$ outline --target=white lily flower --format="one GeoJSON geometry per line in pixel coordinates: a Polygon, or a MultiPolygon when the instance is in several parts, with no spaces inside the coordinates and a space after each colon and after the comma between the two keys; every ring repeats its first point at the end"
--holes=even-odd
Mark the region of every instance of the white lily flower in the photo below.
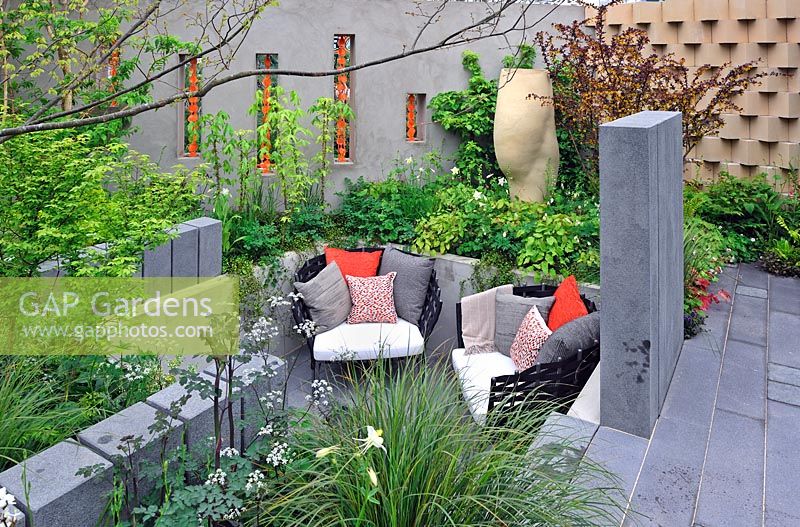
{"type": "Polygon", "coordinates": [[[386,452],[386,448],[383,446],[384,440],[382,436],[383,433],[381,429],[376,429],[371,426],[367,426],[367,438],[353,438],[362,443],[361,448],[365,454],[370,448],[378,448],[386,452]]]}
{"type": "Polygon", "coordinates": [[[377,473],[370,467],[367,470],[368,475],[371,483],[374,487],[377,487],[378,485],[377,473]]]}
{"type": "Polygon", "coordinates": [[[325,447],[320,449],[316,452],[315,456],[317,459],[325,457],[330,454],[333,453],[339,449],[339,447],[337,446],[332,446],[328,447],[325,447]]]}
{"type": "Polygon", "coordinates": [[[480,191],[476,190],[473,194],[473,199],[478,200],[482,199],[483,198],[483,194],[480,191]]]}
{"type": "Polygon", "coordinates": [[[230,189],[228,188],[223,188],[221,191],[221,195],[226,197],[230,195],[230,189]]]}
{"type": "Polygon", "coordinates": [[[413,158],[411,157],[409,157],[405,159],[405,163],[410,165],[411,164],[413,163],[413,158]]]}
{"type": "Polygon", "coordinates": [[[451,170],[452,175],[458,175],[460,171],[459,171],[458,167],[453,167],[451,170]]]}

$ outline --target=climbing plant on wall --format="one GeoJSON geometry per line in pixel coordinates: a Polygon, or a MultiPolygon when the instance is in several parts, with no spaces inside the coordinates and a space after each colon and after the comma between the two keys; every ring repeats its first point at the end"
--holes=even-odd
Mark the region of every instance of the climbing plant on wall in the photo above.
{"type": "MultiPolygon", "coordinates": [[[[492,175],[498,176],[500,172],[495,155],[493,141],[494,116],[497,98],[498,84],[497,79],[489,79],[484,75],[477,52],[466,50],[462,56],[462,65],[470,75],[467,88],[460,91],[449,91],[438,94],[431,99],[429,106],[432,111],[431,118],[446,130],[458,134],[461,142],[455,156],[455,164],[461,176],[471,183],[479,183],[492,175]]],[[[517,52],[504,58],[503,66],[507,68],[532,68],[536,55],[534,47],[522,44],[517,52]]]]}

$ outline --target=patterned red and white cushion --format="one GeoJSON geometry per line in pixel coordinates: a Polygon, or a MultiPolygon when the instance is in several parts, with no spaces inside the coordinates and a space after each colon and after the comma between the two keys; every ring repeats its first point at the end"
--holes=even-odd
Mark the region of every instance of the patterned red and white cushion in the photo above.
{"type": "Polygon", "coordinates": [[[510,356],[519,371],[525,370],[535,365],[540,350],[546,340],[552,333],[540,313],[537,307],[533,306],[526,315],[517,332],[513,343],[510,349],[510,356]]]}
{"type": "Polygon", "coordinates": [[[356,277],[347,275],[346,280],[348,284],[353,305],[347,321],[350,324],[375,322],[397,324],[397,315],[394,303],[393,284],[396,272],[391,272],[385,275],[370,277],[356,277]]]}

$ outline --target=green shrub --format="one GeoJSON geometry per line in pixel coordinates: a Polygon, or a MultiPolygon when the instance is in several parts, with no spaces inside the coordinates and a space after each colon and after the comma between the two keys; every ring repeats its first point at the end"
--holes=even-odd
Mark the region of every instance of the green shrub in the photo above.
{"type": "Polygon", "coordinates": [[[162,373],[160,359],[152,356],[130,356],[112,364],[107,357],[91,356],[69,357],[57,356],[42,358],[5,356],[0,359],[0,471],[14,462],[18,462],[135,403],[142,401],[156,391],[164,387],[171,379],[162,373]]]}
{"type": "Polygon", "coordinates": [[[381,243],[393,242],[407,244],[414,242],[416,223],[432,211],[435,203],[435,198],[431,189],[426,186],[420,186],[393,178],[378,182],[367,182],[361,179],[354,183],[346,179],[346,189],[341,195],[343,199],[339,213],[348,232],[368,242],[381,243]]]}
{"type": "Polygon", "coordinates": [[[533,273],[539,278],[554,278],[574,274],[587,281],[596,281],[599,274],[599,217],[596,203],[583,199],[577,194],[566,196],[555,191],[549,203],[531,203],[509,198],[505,188],[479,189],[460,183],[441,189],[437,195],[438,206],[435,212],[418,223],[414,248],[419,251],[440,253],[453,252],[460,255],[478,258],[495,253],[513,261],[519,268],[533,273]]]}
{"type": "Polygon", "coordinates": [[[136,271],[144,247],[157,245],[167,240],[166,229],[198,213],[200,197],[195,191],[200,181],[197,173],[178,168],[174,173],[163,173],[146,157],[130,151],[124,143],[112,142],[103,147],[92,145],[89,134],[66,134],[55,132],[44,132],[16,137],[0,145],[0,276],[36,276],[40,263],[61,258],[75,275],[129,276],[136,271]],[[108,253],[86,252],[86,247],[108,242],[108,253]]]}
{"type": "Polygon", "coordinates": [[[240,248],[241,253],[246,255],[257,263],[268,261],[281,254],[280,245],[280,238],[276,226],[272,224],[263,223],[253,220],[244,220],[239,222],[233,232],[233,234],[236,238],[234,245],[240,248]]]}
{"type": "Polygon", "coordinates": [[[333,226],[333,220],[326,214],[324,209],[325,205],[317,202],[310,202],[299,206],[292,214],[287,226],[286,239],[284,247],[288,249],[305,249],[311,247],[315,243],[326,239],[333,226]]]}
{"type": "Polygon", "coordinates": [[[711,224],[718,226],[735,258],[741,261],[752,261],[758,258],[778,235],[780,230],[777,218],[793,210],[797,210],[797,200],[785,197],[773,189],[764,175],[750,180],[739,179],[723,172],[718,181],[701,188],[696,185],[687,185],[685,201],[688,214],[694,215],[711,224]]]}
{"type": "Polygon", "coordinates": [[[726,240],[717,227],[697,217],[687,216],[684,223],[684,328],[686,337],[692,337],[701,331],[706,311],[710,305],[728,299],[728,292],[723,290],[712,294],[710,287],[722,271],[722,267],[731,257],[731,252],[726,246],[726,240]]]}
{"type": "Polygon", "coordinates": [[[763,258],[765,267],[771,273],[783,276],[791,276],[800,277],[800,229],[790,227],[783,217],[778,217],[778,223],[786,234],[786,237],[782,237],[773,242],[772,246],[768,248],[763,258]]]}

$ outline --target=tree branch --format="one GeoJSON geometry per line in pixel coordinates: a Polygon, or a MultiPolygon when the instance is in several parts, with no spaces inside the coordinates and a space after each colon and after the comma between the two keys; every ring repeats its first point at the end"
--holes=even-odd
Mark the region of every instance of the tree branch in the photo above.
{"type": "Polygon", "coordinates": [[[150,111],[155,110],[192,97],[203,97],[216,88],[235,81],[254,76],[273,75],[314,78],[335,76],[393,62],[434,51],[499,37],[535,26],[549,17],[563,0],[533,23],[521,28],[517,26],[524,21],[531,4],[527,4],[511,26],[502,31],[498,31],[499,20],[512,5],[516,4],[515,0],[505,0],[498,9],[450,34],[430,45],[406,50],[396,54],[353,65],[346,68],[322,71],[310,71],[286,69],[258,69],[242,71],[219,77],[206,84],[200,89],[194,92],[183,91],[150,103],[143,104],[130,108],[123,108],[98,116],[56,121],[54,120],[84,112],[110,101],[121,95],[143,87],[182,67],[193,59],[202,57],[220,49],[247,28],[248,24],[243,24],[216,45],[181,61],[175,66],[166,69],[128,88],[121,90],[102,99],[73,110],[61,112],[42,117],[38,122],[0,129],[0,143],[18,135],[51,130],[66,129],[105,123],[115,120],[132,117],[150,111]],[[491,28],[490,33],[479,33],[472,37],[467,34],[487,26],[491,28]]]}

